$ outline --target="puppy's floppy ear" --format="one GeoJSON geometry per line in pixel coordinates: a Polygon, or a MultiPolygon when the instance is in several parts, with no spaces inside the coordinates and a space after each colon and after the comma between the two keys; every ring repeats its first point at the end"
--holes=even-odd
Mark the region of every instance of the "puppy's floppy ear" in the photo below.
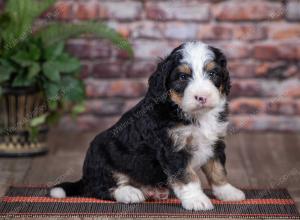
{"type": "Polygon", "coordinates": [[[221,66],[222,70],[223,79],[222,80],[222,86],[224,94],[229,95],[231,86],[230,76],[229,72],[227,68],[227,59],[224,54],[221,50],[213,47],[211,47],[211,48],[215,54],[215,59],[217,63],[221,66]]]}
{"type": "Polygon", "coordinates": [[[151,75],[148,82],[149,86],[148,94],[153,98],[156,98],[163,99],[163,97],[167,95],[167,86],[166,88],[167,79],[172,69],[172,63],[168,56],[167,58],[158,63],[156,71],[151,75]]]}
{"type": "Polygon", "coordinates": [[[224,93],[228,96],[230,92],[231,85],[230,76],[227,66],[227,61],[225,56],[223,55],[224,58],[223,63],[225,63],[225,65],[224,65],[222,70],[223,72],[223,80],[222,84],[223,82],[224,93]]]}
{"type": "Polygon", "coordinates": [[[175,66],[175,65],[181,58],[181,54],[179,51],[183,48],[184,44],[182,44],[176,48],[164,59],[160,62],[158,63],[156,71],[152,74],[148,81],[149,87],[148,93],[152,98],[161,99],[159,100],[166,98],[168,93],[167,84],[167,80],[170,74],[173,70],[175,66]]]}

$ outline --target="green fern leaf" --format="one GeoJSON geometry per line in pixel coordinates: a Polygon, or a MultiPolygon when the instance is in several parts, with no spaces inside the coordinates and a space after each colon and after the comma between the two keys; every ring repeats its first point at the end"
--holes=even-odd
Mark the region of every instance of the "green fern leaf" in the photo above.
{"type": "Polygon", "coordinates": [[[40,36],[43,40],[46,45],[52,45],[59,42],[65,41],[70,38],[79,36],[83,34],[89,33],[94,35],[94,36],[102,38],[107,39],[121,49],[126,50],[130,55],[134,54],[132,48],[129,42],[114,30],[108,27],[104,24],[99,22],[79,22],[81,23],[71,24],[63,23],[65,24],[58,23],[54,23],[48,26],[43,28],[38,32],[38,36],[40,36]]]}
{"type": "Polygon", "coordinates": [[[57,1],[55,0],[41,0],[43,1],[37,0],[7,0],[5,11],[5,13],[9,15],[11,20],[9,24],[2,33],[2,36],[7,45],[6,46],[7,50],[8,48],[16,46],[20,42],[24,40],[29,37],[32,33],[32,26],[36,18],[40,16],[51,6],[57,1]]]}

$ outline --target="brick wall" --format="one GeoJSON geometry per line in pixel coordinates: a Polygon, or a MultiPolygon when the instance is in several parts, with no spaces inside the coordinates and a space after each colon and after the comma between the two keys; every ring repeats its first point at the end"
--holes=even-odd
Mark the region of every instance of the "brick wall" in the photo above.
{"type": "Polygon", "coordinates": [[[77,119],[76,124],[66,117],[63,121],[64,127],[70,129],[101,129],[114,123],[122,113],[132,106],[144,95],[147,88],[147,78],[153,71],[158,57],[162,57],[182,42],[190,40],[201,40],[223,49],[229,60],[229,67],[232,78],[232,90],[230,98],[231,122],[233,132],[240,130],[259,130],[300,131],[300,18],[300,0],[294,0],[231,0],[225,1],[217,0],[213,1],[197,0],[139,0],[60,0],[56,6],[59,12],[57,17],[63,22],[72,22],[79,20],[95,19],[104,21],[130,40],[133,46],[135,54],[132,60],[128,59],[127,55],[106,41],[94,39],[74,39],[69,41],[68,50],[81,59],[84,65],[82,76],[87,86],[87,111],[77,119]]]}

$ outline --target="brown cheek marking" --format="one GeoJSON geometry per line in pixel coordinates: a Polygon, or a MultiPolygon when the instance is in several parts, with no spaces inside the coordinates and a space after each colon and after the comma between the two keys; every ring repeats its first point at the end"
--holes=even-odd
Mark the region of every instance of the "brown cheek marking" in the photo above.
{"type": "Polygon", "coordinates": [[[171,100],[175,103],[180,106],[182,102],[182,96],[174,91],[172,90],[171,89],[170,94],[171,100]]]}
{"type": "Polygon", "coordinates": [[[214,69],[216,67],[216,63],[213,61],[211,62],[209,62],[209,63],[205,65],[205,71],[210,71],[214,69]]]}
{"type": "Polygon", "coordinates": [[[223,93],[224,93],[224,86],[222,84],[219,89],[220,92],[223,93]]]}
{"type": "Polygon", "coordinates": [[[178,70],[179,71],[183,73],[190,74],[192,74],[192,72],[190,68],[187,64],[183,64],[181,65],[177,68],[178,70]]]}
{"type": "Polygon", "coordinates": [[[212,159],[208,161],[202,168],[210,183],[218,186],[226,184],[227,182],[226,172],[224,166],[219,162],[221,161],[214,159],[212,159]]]}

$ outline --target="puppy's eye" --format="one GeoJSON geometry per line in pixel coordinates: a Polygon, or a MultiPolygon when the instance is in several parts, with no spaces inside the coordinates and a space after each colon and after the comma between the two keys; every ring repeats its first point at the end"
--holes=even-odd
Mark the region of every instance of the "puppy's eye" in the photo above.
{"type": "Polygon", "coordinates": [[[216,76],[217,73],[215,71],[211,71],[206,74],[211,78],[217,77],[216,76]]]}
{"type": "Polygon", "coordinates": [[[184,81],[189,79],[189,75],[184,73],[179,73],[179,80],[180,80],[184,81]]]}

